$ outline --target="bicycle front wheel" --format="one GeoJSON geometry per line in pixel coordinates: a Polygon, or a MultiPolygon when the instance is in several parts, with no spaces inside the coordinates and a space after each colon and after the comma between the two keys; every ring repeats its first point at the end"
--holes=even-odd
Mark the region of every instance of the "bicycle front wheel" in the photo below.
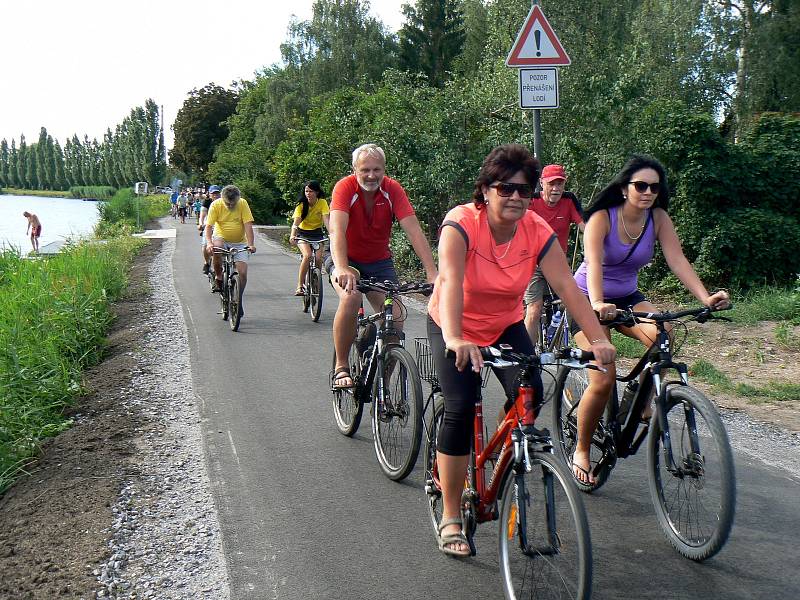
{"type": "MultiPolygon", "coordinates": [[[[333,376],[336,366],[336,354],[334,349],[330,379],[334,417],[337,428],[344,435],[350,437],[357,431],[362,418],[363,404],[357,396],[355,387],[347,389],[333,389],[333,376]]],[[[361,369],[360,356],[355,341],[350,348],[348,360],[352,379],[355,383],[360,374],[361,369]]]]}
{"type": "Polygon", "coordinates": [[[424,487],[428,504],[429,513],[434,532],[438,536],[439,526],[443,513],[443,502],[436,461],[438,433],[441,427],[444,413],[444,400],[442,394],[437,392],[429,402],[430,407],[426,407],[424,462],[424,487]]]}
{"type": "Polygon", "coordinates": [[[561,462],[550,453],[534,452],[530,457],[529,470],[519,477],[509,468],[501,498],[499,534],[499,561],[505,596],[508,600],[529,599],[588,599],[591,595],[592,571],[592,553],[588,522],[583,502],[573,483],[573,477],[561,462]]]}
{"type": "Polygon", "coordinates": [[[375,452],[379,463],[385,475],[395,481],[400,481],[412,471],[417,459],[420,447],[422,434],[422,386],[417,366],[410,353],[402,346],[390,346],[383,359],[383,372],[375,377],[373,384],[373,394],[372,426],[375,452]]]}
{"type": "Polygon", "coordinates": [[[228,283],[227,278],[223,275],[223,282],[222,287],[219,291],[220,302],[221,306],[221,314],[223,320],[228,320],[229,314],[228,291],[227,287],[228,283]]]}
{"type": "Polygon", "coordinates": [[[668,389],[665,405],[669,435],[664,437],[660,419],[652,418],[648,444],[648,475],[651,498],[655,507],[659,524],[671,545],[682,555],[696,561],[702,561],[716,554],[726,542],[733,524],[736,496],[735,477],[732,453],[726,431],[713,404],[700,391],[684,386],[673,386],[668,389]],[[671,444],[674,466],[671,471],[666,464],[663,445],[666,440],[671,444]]]}
{"type": "MultiPolygon", "coordinates": [[[[572,459],[577,443],[577,405],[588,385],[588,377],[586,369],[572,369],[568,367],[561,367],[558,371],[554,388],[552,408],[554,452],[572,471],[572,459]]],[[[590,450],[590,468],[594,473],[595,483],[590,486],[573,477],[576,484],[581,491],[589,493],[601,487],[607,480],[613,467],[613,464],[605,464],[597,473],[597,465],[602,455],[602,451],[599,446],[601,439],[596,431],[590,450]]],[[[606,406],[599,428],[609,419],[609,410],[606,406]]]]}
{"type": "Polygon", "coordinates": [[[302,309],[304,313],[307,313],[309,310],[311,300],[310,289],[310,269],[308,269],[304,278],[303,293],[301,297],[302,305],[302,309]]]}
{"type": "Polygon", "coordinates": [[[229,282],[228,293],[229,291],[229,322],[231,330],[235,332],[238,331],[241,319],[241,293],[240,282],[237,275],[233,274],[229,282]]]}
{"type": "Polygon", "coordinates": [[[314,322],[318,322],[320,317],[322,308],[323,292],[322,277],[319,268],[310,269],[309,288],[311,315],[314,322]]]}

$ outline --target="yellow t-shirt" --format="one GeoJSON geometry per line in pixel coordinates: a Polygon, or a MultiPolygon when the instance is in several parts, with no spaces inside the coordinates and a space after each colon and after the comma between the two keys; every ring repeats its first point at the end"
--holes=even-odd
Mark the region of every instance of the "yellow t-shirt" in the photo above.
{"type": "Polygon", "coordinates": [[[233,210],[229,210],[221,198],[214,201],[210,206],[207,219],[206,224],[213,227],[212,238],[223,238],[227,243],[246,243],[244,223],[253,222],[253,217],[251,211],[247,202],[244,198],[240,198],[233,210]]]}
{"type": "MultiPolygon", "coordinates": [[[[308,231],[321,228],[323,225],[323,215],[329,214],[329,207],[325,199],[318,198],[315,204],[310,207],[305,219],[299,223],[299,228],[308,231]]],[[[295,209],[292,219],[294,220],[302,216],[302,202],[295,209]]]]}

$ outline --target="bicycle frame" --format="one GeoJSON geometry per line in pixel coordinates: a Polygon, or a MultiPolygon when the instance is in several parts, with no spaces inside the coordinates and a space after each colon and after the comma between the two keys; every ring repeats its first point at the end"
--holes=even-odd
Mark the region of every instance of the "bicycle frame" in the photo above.
{"type": "MultiPolygon", "coordinates": [[[[388,292],[384,300],[382,310],[366,316],[363,306],[359,308],[357,320],[357,327],[367,326],[371,323],[381,322],[376,329],[376,337],[366,361],[365,368],[360,379],[356,384],[356,392],[359,398],[368,401],[375,375],[382,366],[383,356],[387,338],[391,337],[397,340],[390,343],[404,345],[405,333],[395,328],[393,316],[394,293],[388,292]]],[[[384,382],[380,381],[378,385],[382,386],[384,382]]]]}

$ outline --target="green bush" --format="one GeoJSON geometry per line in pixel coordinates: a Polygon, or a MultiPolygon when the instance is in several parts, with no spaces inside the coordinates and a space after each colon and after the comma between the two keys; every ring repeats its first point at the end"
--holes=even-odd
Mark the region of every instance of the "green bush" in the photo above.
{"type": "Polygon", "coordinates": [[[169,201],[168,196],[163,194],[138,197],[129,187],[118,191],[110,200],[99,205],[100,220],[95,229],[95,234],[101,238],[113,237],[116,231],[116,235],[128,235],[134,231],[143,229],[147,222],[168,212],[169,208],[169,201]]]}
{"type": "Polygon", "coordinates": [[[109,186],[73,186],[68,190],[72,196],[77,199],[88,198],[90,199],[105,200],[112,198],[116,191],[116,188],[109,186]]]}

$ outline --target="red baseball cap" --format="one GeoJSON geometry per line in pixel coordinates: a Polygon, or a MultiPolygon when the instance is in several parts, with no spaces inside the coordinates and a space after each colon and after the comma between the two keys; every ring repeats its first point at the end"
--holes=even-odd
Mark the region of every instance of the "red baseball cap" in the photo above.
{"type": "Polygon", "coordinates": [[[564,167],[561,165],[555,164],[551,164],[545,166],[542,171],[541,180],[545,182],[549,182],[556,179],[562,179],[566,180],[567,176],[564,167]]]}

